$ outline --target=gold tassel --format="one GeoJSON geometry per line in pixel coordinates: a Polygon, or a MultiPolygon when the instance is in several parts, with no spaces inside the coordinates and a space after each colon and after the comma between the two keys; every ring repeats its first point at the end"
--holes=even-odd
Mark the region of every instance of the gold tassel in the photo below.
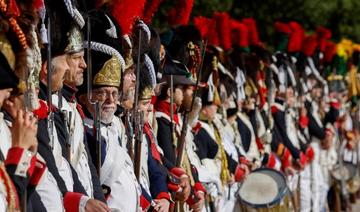
{"type": "Polygon", "coordinates": [[[223,184],[223,185],[227,184],[230,180],[231,179],[228,167],[228,163],[226,155],[224,148],[222,144],[222,141],[218,130],[215,126],[214,128],[214,132],[217,145],[218,143],[219,149],[218,156],[216,157],[219,157],[221,161],[221,175],[220,177],[223,184]]]}

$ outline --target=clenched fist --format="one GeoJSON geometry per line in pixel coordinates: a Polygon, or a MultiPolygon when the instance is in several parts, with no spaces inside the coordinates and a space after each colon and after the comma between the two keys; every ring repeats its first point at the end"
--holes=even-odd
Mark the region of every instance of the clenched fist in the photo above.
{"type": "Polygon", "coordinates": [[[18,147],[31,151],[35,153],[37,150],[37,145],[38,145],[36,136],[37,132],[37,119],[29,112],[25,112],[22,110],[18,110],[11,127],[12,141],[12,146],[14,147],[18,147]]]}

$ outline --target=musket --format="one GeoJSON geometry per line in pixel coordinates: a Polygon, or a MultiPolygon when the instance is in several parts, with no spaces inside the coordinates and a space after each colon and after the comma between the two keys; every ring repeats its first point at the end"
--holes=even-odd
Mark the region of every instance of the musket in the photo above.
{"type": "Polygon", "coordinates": [[[94,125],[93,123],[94,130],[94,134],[96,145],[97,160],[96,167],[99,178],[100,176],[101,172],[102,148],[101,141],[100,120],[100,105],[99,101],[93,101],[92,94],[92,65],[91,58],[92,60],[91,53],[91,25],[90,16],[88,15],[86,20],[87,24],[87,32],[86,30],[87,38],[87,73],[88,71],[87,78],[87,88],[88,100],[94,107],[94,111],[95,111],[93,119],[94,119],[94,125]]]}
{"type": "Polygon", "coordinates": [[[174,118],[174,107],[173,109],[174,103],[174,94],[173,90],[174,90],[173,80],[173,76],[171,73],[170,78],[170,118],[171,134],[171,143],[174,144],[176,136],[175,133],[175,126],[173,122],[174,118]]]}
{"type": "Polygon", "coordinates": [[[61,88],[58,92],[58,108],[60,111],[61,117],[63,120],[65,125],[64,129],[65,133],[65,143],[66,151],[67,155],[66,156],[68,161],[71,162],[71,146],[70,133],[70,125],[69,121],[71,120],[71,112],[67,112],[66,110],[63,110],[63,97],[61,88]]]}
{"type": "Polygon", "coordinates": [[[131,121],[131,112],[127,110],[126,109],[125,114],[124,122],[127,139],[127,142],[126,147],[128,151],[128,153],[132,161],[134,162],[134,153],[133,140],[134,132],[133,127],[131,121]]]}
{"type": "MultiPolygon", "coordinates": [[[[54,127],[54,114],[50,108],[52,107],[52,85],[51,81],[52,69],[51,59],[52,61],[51,48],[51,26],[50,17],[48,17],[47,30],[48,41],[47,52],[47,104],[49,109],[49,113],[47,118],[48,122],[48,132],[50,141],[50,145],[52,149],[54,146],[54,137],[53,133],[54,127]]],[[[49,14],[50,12],[48,8],[49,14]]]]}
{"type": "Polygon", "coordinates": [[[201,75],[201,71],[203,67],[203,63],[207,46],[208,41],[206,40],[202,50],[202,59],[198,70],[197,71],[197,77],[195,87],[195,91],[194,91],[191,103],[190,109],[188,109],[186,108],[183,115],[183,123],[181,132],[177,147],[177,154],[178,152],[176,159],[176,167],[180,167],[183,159],[185,147],[185,137],[187,132],[188,124],[188,119],[189,113],[193,110],[193,106],[195,101],[196,95],[197,97],[198,88],[200,81],[201,75]]]}
{"type": "Polygon", "coordinates": [[[135,137],[135,159],[134,163],[135,169],[134,171],[136,176],[138,180],[140,179],[141,163],[142,140],[143,114],[139,109],[139,87],[140,65],[140,58],[141,42],[142,32],[143,31],[139,30],[139,36],[137,61],[136,68],[136,75],[135,96],[135,104],[133,110],[133,126],[135,137]]]}

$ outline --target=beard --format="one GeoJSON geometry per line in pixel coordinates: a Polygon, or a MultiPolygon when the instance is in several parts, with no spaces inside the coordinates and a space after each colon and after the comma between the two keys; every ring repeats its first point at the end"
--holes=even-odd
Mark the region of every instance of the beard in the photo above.
{"type": "Polygon", "coordinates": [[[103,123],[107,124],[111,123],[116,109],[115,107],[107,107],[106,103],[105,105],[104,103],[101,107],[101,112],[100,112],[101,114],[100,119],[103,123]],[[108,108],[105,108],[106,107],[108,108]]]}
{"type": "Polygon", "coordinates": [[[133,88],[129,88],[131,89],[128,89],[126,93],[123,93],[122,99],[123,101],[130,100],[134,100],[135,94],[135,89],[133,88]]]}
{"type": "Polygon", "coordinates": [[[106,124],[107,124],[111,123],[114,115],[115,110],[114,112],[106,111],[102,111],[101,114],[101,118],[100,116],[101,122],[102,122],[106,124]]]}

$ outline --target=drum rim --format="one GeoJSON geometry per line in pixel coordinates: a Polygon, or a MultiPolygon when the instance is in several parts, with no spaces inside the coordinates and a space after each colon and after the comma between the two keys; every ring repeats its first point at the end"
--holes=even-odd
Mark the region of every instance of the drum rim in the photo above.
{"type": "MultiPolygon", "coordinates": [[[[239,195],[238,195],[241,202],[251,207],[256,208],[264,208],[271,207],[280,202],[287,193],[288,191],[288,186],[286,182],[286,179],[283,173],[279,171],[269,168],[265,167],[261,167],[252,171],[251,173],[253,173],[261,171],[269,171],[273,172],[277,174],[282,178],[286,185],[283,191],[281,192],[280,190],[279,194],[277,194],[276,198],[270,202],[266,203],[258,204],[251,203],[245,200],[239,195]]],[[[238,191],[240,191],[243,185],[243,182],[240,186],[238,191]]]]}

